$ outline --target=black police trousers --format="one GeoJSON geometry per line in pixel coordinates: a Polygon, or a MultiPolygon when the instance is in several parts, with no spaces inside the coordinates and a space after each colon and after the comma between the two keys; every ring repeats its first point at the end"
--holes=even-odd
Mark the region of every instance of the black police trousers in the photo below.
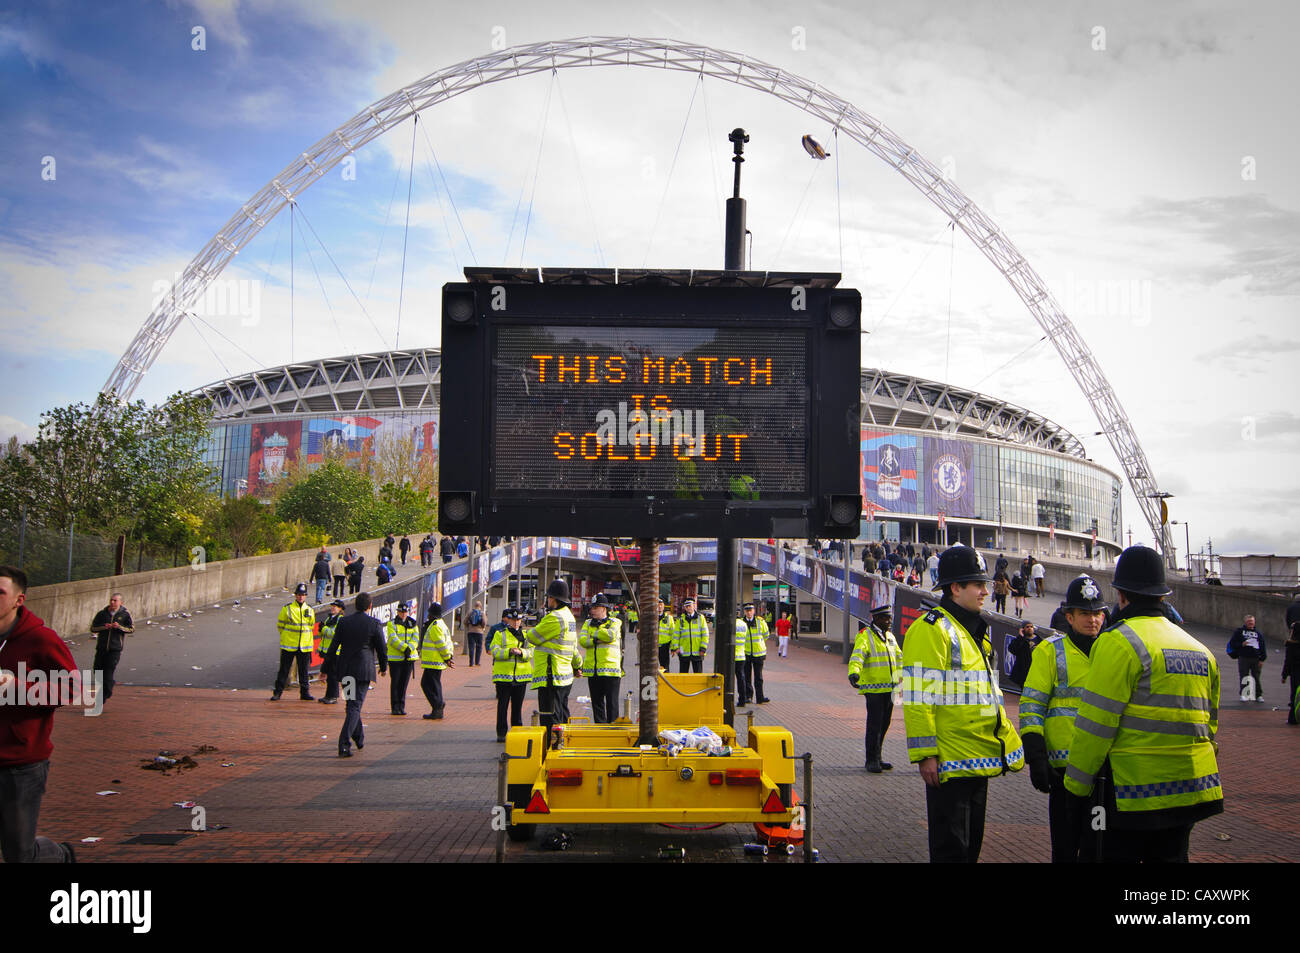
{"type": "Polygon", "coordinates": [[[396,661],[389,659],[390,695],[390,705],[392,714],[405,714],[406,693],[415,664],[413,660],[396,661]]]}
{"type": "Polygon", "coordinates": [[[936,787],[925,785],[930,863],[977,863],[982,845],[987,801],[987,777],[972,778],[954,778],[943,781],[936,787]]]}
{"type": "Polygon", "coordinates": [[[1069,795],[1063,784],[1063,772],[1051,768],[1049,799],[1049,822],[1053,863],[1092,863],[1096,861],[1097,846],[1099,834],[1091,829],[1092,815],[1089,799],[1069,795]]]}
{"type": "Polygon", "coordinates": [[[588,680],[592,706],[593,720],[594,724],[611,724],[618,716],[618,705],[621,680],[618,676],[590,676],[588,680]]]}
{"type": "Polygon", "coordinates": [[[892,719],[893,701],[891,692],[869,692],[864,695],[866,711],[865,748],[866,762],[880,761],[884,736],[887,732],[892,719]]]}
{"type": "Polygon", "coordinates": [[[528,682],[494,682],[497,702],[497,711],[496,730],[498,738],[504,738],[507,734],[509,726],[522,726],[522,708],[528,687],[528,682]]]}

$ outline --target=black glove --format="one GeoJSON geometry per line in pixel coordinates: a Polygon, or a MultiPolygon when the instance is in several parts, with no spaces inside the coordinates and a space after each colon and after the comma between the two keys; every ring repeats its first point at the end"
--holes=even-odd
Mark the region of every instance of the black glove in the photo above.
{"type": "Polygon", "coordinates": [[[848,677],[849,682],[855,689],[858,688],[859,679],[859,675],[856,673],[851,673],[848,677]]]}
{"type": "Polygon", "coordinates": [[[1031,782],[1036,790],[1046,793],[1050,791],[1051,771],[1046,752],[1045,741],[1040,733],[1035,732],[1022,735],[1022,740],[1026,759],[1029,765],[1031,782]]]}

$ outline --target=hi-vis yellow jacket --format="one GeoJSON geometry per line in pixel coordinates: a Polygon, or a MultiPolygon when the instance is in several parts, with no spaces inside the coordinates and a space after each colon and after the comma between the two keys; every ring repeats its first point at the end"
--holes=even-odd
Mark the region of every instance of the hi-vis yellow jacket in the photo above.
{"type": "Polygon", "coordinates": [[[997,665],[987,636],[978,645],[969,633],[940,606],[914,621],[905,632],[902,657],[904,711],[909,759],[915,763],[936,755],[940,782],[954,778],[998,775],[1024,767],[1024,753],[1020,738],[1007,717],[996,680],[997,665]]]}
{"type": "Polygon", "coordinates": [[[599,623],[592,619],[586,620],[579,634],[578,643],[584,649],[579,666],[586,677],[623,677],[624,673],[621,663],[621,623],[616,619],[608,617],[599,623]]]}
{"type": "Polygon", "coordinates": [[[1055,767],[1065,769],[1079,703],[1090,667],[1089,656],[1084,654],[1067,635],[1058,635],[1044,641],[1033,650],[1030,669],[1025,678],[1019,709],[1020,734],[1038,733],[1043,735],[1049,763],[1055,767]]]}
{"type": "Polygon", "coordinates": [[[870,694],[893,693],[901,681],[900,649],[891,631],[886,630],[882,636],[873,626],[869,625],[858,634],[848,665],[848,674],[859,674],[858,692],[863,695],[870,694]]]}
{"type": "Polygon", "coordinates": [[[690,656],[701,656],[707,653],[709,644],[709,629],[707,621],[703,615],[697,612],[694,617],[681,616],[677,621],[676,631],[671,644],[681,655],[690,656]]]}
{"type": "Polygon", "coordinates": [[[562,605],[544,616],[535,628],[526,630],[526,638],[535,647],[533,676],[529,686],[534,689],[572,685],[574,667],[581,664],[578,654],[576,622],[568,606],[562,605]]]}
{"type": "Polygon", "coordinates": [[[1215,748],[1220,690],[1219,674],[1214,654],[1164,616],[1134,616],[1101,633],[1094,644],[1070,747],[1064,787],[1078,796],[1090,795],[1099,767],[1109,757],[1117,808],[1122,814],[1174,809],[1223,799],[1215,748]]]}
{"type": "Polygon", "coordinates": [[[306,603],[299,605],[296,600],[281,608],[277,621],[281,649],[290,652],[311,652],[313,647],[315,624],[315,614],[311,606],[306,603]]]}

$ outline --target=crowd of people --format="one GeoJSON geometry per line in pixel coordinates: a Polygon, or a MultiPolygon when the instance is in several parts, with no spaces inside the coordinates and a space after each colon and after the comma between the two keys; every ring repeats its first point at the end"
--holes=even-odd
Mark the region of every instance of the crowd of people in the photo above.
{"type": "MultiPolygon", "coordinates": [[[[1047,638],[1027,619],[1009,645],[1011,681],[1022,687],[1018,731],[1004,710],[983,606],[991,585],[994,596],[1043,597],[1043,565],[1028,556],[1009,580],[1005,554],[990,573],[978,551],[960,545],[937,554],[924,547],[870,544],[863,557],[867,571],[927,570],[943,598],[895,640],[890,605],[875,606],[860,632],[849,663],[849,682],[866,699],[865,770],[873,775],[893,769],[882,753],[895,701],[903,703],[909,761],[918,764],[925,790],[931,859],[973,862],[980,857],[988,779],[1028,767],[1034,788],[1047,794],[1053,861],[1186,861],[1192,825],[1222,810],[1223,797],[1214,748],[1220,680],[1215,654],[1181,628],[1159,555],[1141,546],[1125,549],[1113,571],[1114,604],[1106,603],[1101,585],[1086,574],[1071,580],[1047,638]],[[1089,823],[1099,808],[1108,819],[1102,832],[1089,823]],[[936,691],[934,673],[947,674],[936,691]]],[[[362,707],[373,682],[390,678],[390,714],[405,716],[407,688],[418,667],[430,721],[445,717],[442,671],[455,667],[455,645],[439,602],[418,622],[415,603],[400,602],[388,623],[372,617],[373,595],[360,589],[361,555],[347,548],[335,558],[322,546],[310,575],[276,617],[281,656],[271,700],[279,701],[296,666],[300,698],[311,701],[309,662],[319,633],[325,704],[347,703],[337,747],[341,758],[365,747],[362,707]],[[331,579],[335,596],[320,621],[308,601],[310,581],[321,604],[331,579]],[[346,578],[356,596],[349,614],[339,577],[346,578]]],[[[566,581],[556,578],[546,590],[544,610],[534,626],[525,625],[522,609],[508,605],[490,627],[480,600],[466,614],[468,666],[477,666],[486,651],[497,698],[496,740],[521,723],[526,692],[534,689],[543,726],[567,723],[574,679],[587,677],[594,723],[618,719],[625,635],[638,625],[635,604],[615,605],[602,593],[591,600],[579,625],[566,581]]],[[[35,835],[49,762],[53,705],[0,705],[0,844],[6,862],[74,860],[74,848],[35,835]]],[[[73,672],[76,666],[64,642],[25,607],[26,577],[20,570],[0,566],[0,694],[11,689],[19,666],[73,672]]],[[[736,622],[735,665],[738,705],[765,704],[764,666],[773,633],[783,658],[797,626],[779,604],[745,603],[736,622]]],[[[661,600],[653,634],[665,672],[676,655],[678,672],[702,672],[709,652],[711,625],[689,596],[675,610],[661,600]]],[[[135,629],[131,614],[117,592],[91,622],[98,701],[111,699],[125,640],[135,629]]],[[[1263,702],[1267,641],[1250,614],[1228,639],[1226,654],[1236,661],[1242,701],[1263,702]]],[[[1287,723],[1300,722],[1300,605],[1299,598],[1287,609],[1281,680],[1290,683],[1287,723]]],[[[432,565],[433,552],[469,555],[469,540],[428,535],[417,547],[424,566],[432,565]]],[[[378,567],[391,566],[394,543],[403,564],[413,546],[388,534],[379,550],[378,567]]],[[[490,536],[475,541],[487,548],[503,541],[490,536]]]]}

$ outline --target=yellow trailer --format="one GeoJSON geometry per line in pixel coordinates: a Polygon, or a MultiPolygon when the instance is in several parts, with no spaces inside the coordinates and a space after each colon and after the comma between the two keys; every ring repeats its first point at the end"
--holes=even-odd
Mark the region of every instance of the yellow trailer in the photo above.
{"type": "Polygon", "coordinates": [[[677,824],[751,823],[790,824],[797,819],[794,797],[795,763],[792,734],[783,727],[750,725],[742,738],[723,719],[723,676],[719,674],[660,674],[661,690],[658,695],[660,728],[710,728],[731,749],[728,756],[713,756],[692,749],[670,754],[653,745],[637,746],[638,725],[624,718],[611,725],[576,723],[556,727],[550,748],[543,727],[514,727],[508,732],[503,760],[509,838],[526,841],[540,824],[672,823],[677,824]]]}

